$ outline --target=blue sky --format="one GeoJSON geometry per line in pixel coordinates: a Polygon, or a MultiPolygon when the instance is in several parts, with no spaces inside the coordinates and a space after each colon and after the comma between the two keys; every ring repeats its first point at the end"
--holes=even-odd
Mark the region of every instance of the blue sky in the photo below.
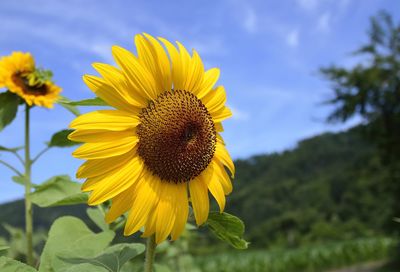
{"type": "MultiPolygon", "coordinates": [[[[358,123],[357,117],[345,124],[325,124],[324,119],[332,108],[320,104],[332,95],[328,84],[318,73],[318,67],[334,63],[350,67],[358,61],[349,54],[366,40],[366,31],[370,17],[382,9],[389,10],[398,22],[400,15],[398,1],[370,0],[322,0],[248,1],[242,0],[196,1],[99,1],[1,0],[0,5],[0,55],[7,55],[16,50],[33,52],[37,65],[53,70],[55,82],[64,89],[63,94],[75,101],[94,96],[80,79],[83,74],[94,73],[90,63],[97,62],[113,63],[110,47],[115,44],[134,50],[133,37],[136,33],[145,32],[172,40],[179,40],[187,47],[197,49],[207,68],[218,67],[222,70],[219,83],[224,85],[228,94],[228,102],[234,113],[234,117],[226,122],[224,136],[233,158],[244,158],[256,154],[279,151],[294,147],[299,140],[327,131],[339,131],[358,123]]],[[[36,107],[32,114],[32,154],[38,153],[53,133],[66,127],[74,117],[59,106],[51,111],[36,107]]],[[[33,181],[39,183],[56,174],[73,174],[81,162],[71,157],[72,149],[54,149],[48,153],[34,166],[33,181]]],[[[24,189],[10,181],[12,173],[0,165],[0,203],[22,197],[24,189]]],[[[17,118],[13,124],[0,133],[0,144],[11,147],[21,145],[23,141],[22,107],[17,118]]],[[[11,156],[4,154],[0,158],[18,164],[11,156]]]]}

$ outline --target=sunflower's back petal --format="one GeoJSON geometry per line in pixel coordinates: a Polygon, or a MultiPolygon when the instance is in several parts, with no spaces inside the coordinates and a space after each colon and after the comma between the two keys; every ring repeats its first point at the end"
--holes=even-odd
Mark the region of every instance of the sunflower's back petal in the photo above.
{"type": "Polygon", "coordinates": [[[136,145],[139,139],[135,135],[130,137],[122,138],[118,141],[105,142],[97,143],[85,143],[79,147],[72,153],[74,157],[82,159],[99,159],[112,157],[124,154],[132,150],[136,145]]]}
{"type": "Polygon", "coordinates": [[[143,233],[141,237],[145,237],[144,238],[148,237],[152,235],[156,232],[156,226],[157,216],[156,209],[152,210],[154,211],[149,212],[149,214],[147,220],[145,224],[145,228],[143,233]]]}
{"type": "Polygon", "coordinates": [[[175,46],[167,40],[163,38],[159,37],[158,39],[164,44],[167,49],[168,52],[171,60],[172,66],[172,80],[173,88],[176,90],[184,90],[185,78],[185,73],[184,68],[185,70],[185,64],[182,60],[179,52],[175,46]]]}
{"type": "Polygon", "coordinates": [[[202,172],[202,174],[193,180],[189,182],[190,197],[195,217],[196,223],[197,225],[201,225],[207,220],[209,211],[209,201],[207,185],[204,181],[207,177],[204,177],[202,172]]]}
{"type": "Polygon", "coordinates": [[[174,240],[178,239],[182,232],[184,231],[185,227],[188,217],[189,211],[188,196],[187,192],[188,188],[186,183],[181,183],[176,185],[178,187],[176,205],[176,216],[175,220],[174,225],[171,232],[171,239],[174,240]]]}
{"type": "Polygon", "coordinates": [[[155,80],[149,71],[141,65],[139,61],[132,53],[125,49],[121,47],[117,46],[113,46],[112,51],[114,58],[117,63],[122,69],[133,88],[139,92],[142,92],[146,94],[146,98],[151,99],[155,99],[158,93],[156,84],[155,80]]]}
{"type": "Polygon", "coordinates": [[[90,196],[88,202],[89,205],[97,205],[106,201],[110,199],[124,191],[128,188],[132,186],[140,177],[143,169],[143,163],[141,159],[137,156],[125,165],[115,170],[108,174],[105,174],[103,180],[97,184],[90,196]]]}
{"type": "Polygon", "coordinates": [[[160,194],[160,199],[158,205],[156,209],[157,214],[156,229],[156,243],[158,244],[165,240],[169,234],[170,234],[174,224],[176,216],[177,197],[176,197],[179,192],[178,188],[175,183],[163,182],[161,187],[160,194]]]}

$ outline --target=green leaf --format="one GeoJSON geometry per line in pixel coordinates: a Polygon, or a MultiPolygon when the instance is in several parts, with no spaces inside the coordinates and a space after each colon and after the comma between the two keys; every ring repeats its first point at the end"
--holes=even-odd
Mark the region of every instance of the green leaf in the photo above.
{"type": "Polygon", "coordinates": [[[73,105],[70,104],[72,101],[67,98],[68,97],[61,96],[60,97],[57,101],[57,103],[69,111],[76,116],[79,116],[81,114],[77,107],[73,105]]]}
{"type": "Polygon", "coordinates": [[[23,146],[21,147],[9,148],[2,146],[0,146],[0,151],[9,152],[15,153],[16,152],[24,148],[23,146]]]}
{"type": "Polygon", "coordinates": [[[6,250],[10,248],[9,246],[0,246],[0,251],[2,251],[6,250]]]}
{"type": "Polygon", "coordinates": [[[0,131],[1,131],[8,125],[13,121],[16,116],[20,99],[17,95],[8,91],[1,93],[0,94],[0,131]]]}
{"type": "Polygon", "coordinates": [[[67,102],[68,105],[77,106],[109,106],[105,101],[98,97],[94,97],[96,98],[82,100],[78,101],[75,101],[67,102]]]}
{"type": "Polygon", "coordinates": [[[53,134],[53,135],[49,143],[48,142],[48,147],[69,147],[81,144],[82,143],[75,142],[68,139],[68,135],[74,131],[69,129],[65,129],[53,134]]]}
{"type": "Polygon", "coordinates": [[[123,243],[125,244],[117,244],[110,247],[106,249],[99,255],[93,258],[87,258],[75,257],[63,258],[63,260],[69,263],[73,264],[77,264],[88,263],[105,268],[107,271],[114,272],[119,272],[124,264],[133,258],[140,254],[144,252],[145,246],[139,243],[133,244],[123,243]]]}
{"type": "Polygon", "coordinates": [[[172,272],[172,271],[171,268],[170,270],[168,266],[159,264],[154,264],[154,271],[157,272],[172,272]]]}
{"type": "Polygon", "coordinates": [[[88,208],[86,211],[86,212],[88,216],[101,230],[106,231],[104,230],[109,230],[109,223],[108,225],[105,221],[105,216],[103,212],[98,208],[88,208]]]}
{"type": "Polygon", "coordinates": [[[228,243],[232,246],[237,249],[246,249],[249,243],[242,239],[244,233],[245,227],[243,222],[237,217],[227,213],[210,212],[207,224],[211,231],[220,239],[228,243]]]}
{"type": "Polygon", "coordinates": [[[3,272],[33,272],[38,271],[32,267],[10,258],[4,257],[0,257],[0,271],[3,272]]]}
{"type": "Polygon", "coordinates": [[[87,194],[80,191],[81,184],[77,182],[72,181],[69,176],[65,175],[60,176],[56,176],[51,178],[42,184],[35,186],[35,191],[31,195],[31,199],[33,203],[41,207],[48,207],[66,205],[72,205],[86,203],[88,198],[87,194]]]}
{"type": "MultiPolygon", "coordinates": [[[[73,256],[78,256],[82,258],[92,258],[99,255],[110,243],[114,237],[115,233],[111,231],[109,231],[98,233],[94,233],[86,226],[84,222],[77,218],[70,216],[66,216],[57,219],[50,228],[49,237],[46,243],[41,256],[39,271],[42,272],[51,272],[80,271],[77,269],[73,269],[73,265],[64,261],[63,259],[73,256]]],[[[82,271],[97,271],[93,269],[88,269],[86,270],[79,270],[82,271]]]]}

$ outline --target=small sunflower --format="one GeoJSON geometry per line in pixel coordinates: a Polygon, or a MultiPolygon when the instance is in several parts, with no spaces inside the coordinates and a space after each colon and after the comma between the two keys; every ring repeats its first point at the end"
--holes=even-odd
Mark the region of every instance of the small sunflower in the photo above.
{"type": "Polygon", "coordinates": [[[29,106],[35,105],[48,108],[52,108],[55,101],[59,96],[61,88],[52,83],[51,78],[52,75],[50,71],[42,70],[35,67],[34,59],[30,53],[14,52],[9,56],[5,56],[0,59],[0,87],[6,87],[9,91],[14,93],[21,97],[29,106]]]}
{"type": "Polygon", "coordinates": [[[178,239],[188,219],[189,207],[189,199],[193,209],[196,222],[199,226],[207,220],[209,211],[209,190],[216,200],[222,213],[226,201],[225,196],[232,191],[231,178],[234,174],[234,166],[220,134],[223,130],[221,121],[231,116],[231,112],[226,106],[226,94],[223,86],[214,87],[219,77],[219,69],[215,68],[205,71],[201,59],[195,50],[191,56],[182,44],[177,42],[177,47],[163,38],[155,38],[147,34],[134,36],[138,57],[120,46],[112,46],[112,54],[119,68],[97,62],[93,66],[101,76],[84,75],[84,81],[93,92],[116,109],[95,111],[77,117],[69,126],[76,130],[68,136],[72,141],[86,142],[72,154],[77,158],[88,160],[77,170],[77,177],[87,179],[82,187],[82,191],[91,191],[88,204],[97,205],[108,200],[113,201],[105,220],[110,223],[129,210],[124,235],[130,235],[143,228],[145,237],[155,234],[157,243],[163,242],[170,234],[172,240],[178,239]]]}

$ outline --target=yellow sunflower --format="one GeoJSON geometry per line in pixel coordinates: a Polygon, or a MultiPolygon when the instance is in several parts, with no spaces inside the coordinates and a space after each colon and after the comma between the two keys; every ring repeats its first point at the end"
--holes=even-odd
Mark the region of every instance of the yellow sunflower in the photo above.
{"type": "Polygon", "coordinates": [[[209,191],[216,200],[222,213],[225,206],[225,196],[232,191],[231,178],[234,174],[234,165],[219,133],[223,131],[221,121],[231,116],[231,112],[226,106],[226,94],[223,86],[214,87],[219,77],[219,69],[215,68],[204,71],[203,63],[195,50],[191,56],[183,45],[177,42],[177,47],[163,38],[155,38],[147,34],[134,36],[138,57],[120,46],[112,46],[112,54],[119,68],[97,62],[93,66],[101,76],[84,75],[84,81],[91,90],[115,109],[94,111],[77,117],[69,126],[76,130],[68,136],[72,141],[86,142],[73,153],[74,157],[88,160],[77,170],[77,177],[87,179],[82,187],[82,191],[91,191],[88,204],[97,205],[108,200],[113,201],[105,220],[110,223],[129,210],[124,235],[130,235],[143,228],[145,237],[155,234],[157,243],[163,242],[170,234],[172,240],[177,239],[183,230],[188,218],[190,200],[197,225],[201,225],[207,220],[209,211],[209,191]],[[227,167],[231,176],[226,172],[227,167]]]}
{"type": "Polygon", "coordinates": [[[55,101],[59,96],[61,88],[52,83],[50,79],[49,72],[38,69],[36,69],[33,57],[30,53],[14,52],[9,56],[5,56],[0,59],[0,87],[6,87],[10,91],[21,97],[30,106],[35,105],[48,108],[52,108],[55,101]]]}

